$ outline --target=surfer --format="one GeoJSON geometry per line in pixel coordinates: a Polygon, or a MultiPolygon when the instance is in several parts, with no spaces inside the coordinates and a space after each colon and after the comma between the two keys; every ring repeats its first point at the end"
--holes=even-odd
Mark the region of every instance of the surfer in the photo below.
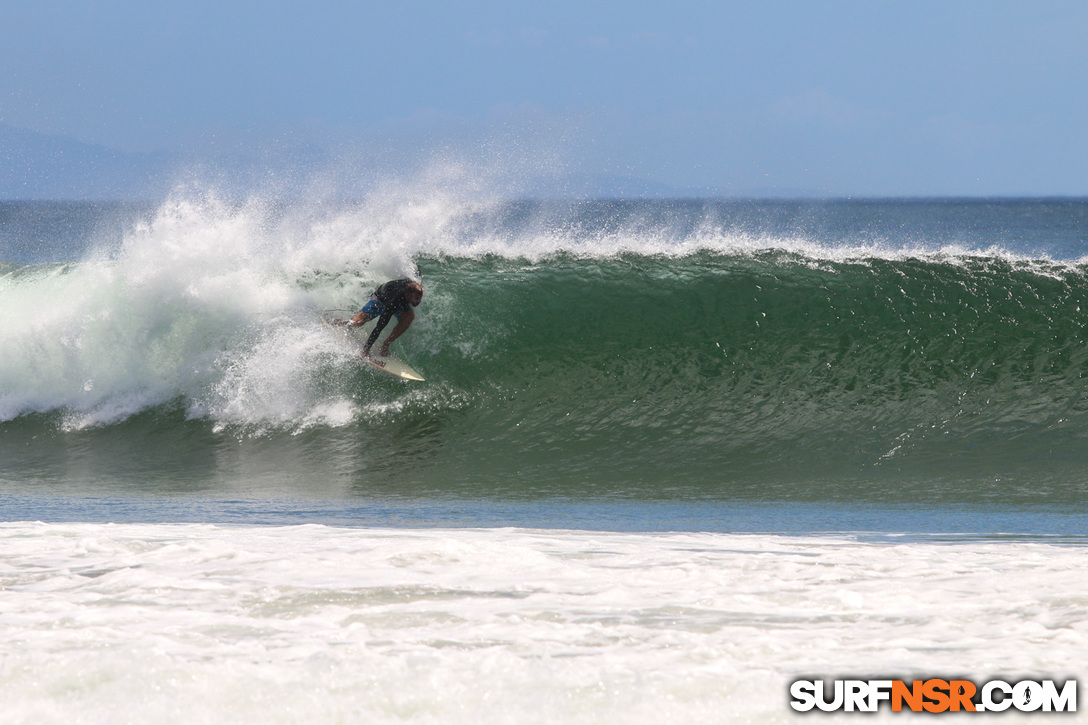
{"type": "Polygon", "coordinates": [[[392,317],[396,316],[398,321],[389,336],[382,344],[379,350],[379,355],[385,357],[389,355],[389,345],[403,334],[413,322],[415,316],[413,308],[422,302],[423,290],[421,283],[405,278],[387,282],[379,286],[371,296],[369,300],[350,321],[340,319],[334,320],[334,324],[360,327],[376,317],[378,321],[363,347],[363,356],[369,356],[371,348],[392,317]]]}

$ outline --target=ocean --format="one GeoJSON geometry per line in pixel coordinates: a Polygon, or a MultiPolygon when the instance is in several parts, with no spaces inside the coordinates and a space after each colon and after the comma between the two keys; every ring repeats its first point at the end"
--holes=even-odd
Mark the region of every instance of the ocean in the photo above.
{"type": "MultiPolygon", "coordinates": [[[[6,723],[794,722],[789,683],[801,679],[1075,680],[1088,651],[1088,345],[1088,200],[1073,199],[483,201],[453,190],[391,190],[354,201],[234,199],[188,190],[160,203],[0,202],[0,696],[6,723]],[[412,384],[368,369],[323,317],[351,315],[381,282],[406,275],[422,280],[426,293],[413,326],[393,347],[428,379],[412,384]]],[[[875,716],[840,711],[820,719],[914,719],[884,704],[875,716]]],[[[1005,723],[1054,716],[1009,710],[1005,723]]]]}

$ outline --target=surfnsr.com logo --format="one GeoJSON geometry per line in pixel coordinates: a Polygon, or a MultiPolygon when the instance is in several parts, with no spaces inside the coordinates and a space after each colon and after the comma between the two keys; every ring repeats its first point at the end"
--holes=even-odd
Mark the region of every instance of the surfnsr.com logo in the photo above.
{"type": "Polygon", "coordinates": [[[1002,712],[1011,708],[1023,712],[1077,712],[1077,680],[1067,680],[1059,687],[1054,680],[1025,680],[1014,683],[997,680],[986,682],[980,687],[968,680],[931,678],[911,681],[885,679],[857,680],[834,680],[830,688],[823,680],[797,680],[790,685],[791,706],[795,711],[806,712],[816,709],[823,711],[876,712],[883,703],[887,703],[893,712],[907,711],[935,713],[954,712],[1002,712]]]}

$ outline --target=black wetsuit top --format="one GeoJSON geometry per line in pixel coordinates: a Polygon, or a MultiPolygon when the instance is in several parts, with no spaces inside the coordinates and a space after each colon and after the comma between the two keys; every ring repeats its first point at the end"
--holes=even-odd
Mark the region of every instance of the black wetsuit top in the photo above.
{"type": "Polygon", "coordinates": [[[411,305],[405,296],[410,286],[414,281],[406,278],[387,282],[375,289],[374,296],[382,305],[382,310],[377,323],[364,346],[364,350],[369,351],[392,317],[411,305]]]}

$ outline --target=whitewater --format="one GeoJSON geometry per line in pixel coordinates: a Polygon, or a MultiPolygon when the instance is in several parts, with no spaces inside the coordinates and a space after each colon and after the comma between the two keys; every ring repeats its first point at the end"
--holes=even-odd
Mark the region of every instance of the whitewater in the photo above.
{"type": "MultiPolygon", "coordinates": [[[[159,204],[0,203],[0,685],[7,722],[792,722],[788,683],[800,678],[1072,679],[1087,655],[1088,605],[1080,580],[1085,563],[1088,408],[1084,311],[1088,311],[1088,203],[1080,200],[508,201],[396,189],[357,201],[230,200],[190,190],[159,204]],[[368,371],[321,319],[351,314],[383,280],[420,278],[427,292],[411,330],[394,346],[428,381],[411,384],[368,371]]],[[[1005,712],[1007,722],[1046,716],[1005,712]]],[[[913,718],[884,710],[877,720],[913,718]]]]}
{"type": "Polygon", "coordinates": [[[855,538],[709,534],[640,534],[528,529],[412,530],[331,528],[313,525],[288,528],[37,523],[3,525],[3,697],[7,722],[689,722],[782,722],[792,719],[785,705],[788,681],[810,674],[935,673],[1074,674],[1087,640],[1082,598],[1069,598],[1069,585],[1085,566],[1084,547],[1042,543],[864,543],[855,538]]]}

